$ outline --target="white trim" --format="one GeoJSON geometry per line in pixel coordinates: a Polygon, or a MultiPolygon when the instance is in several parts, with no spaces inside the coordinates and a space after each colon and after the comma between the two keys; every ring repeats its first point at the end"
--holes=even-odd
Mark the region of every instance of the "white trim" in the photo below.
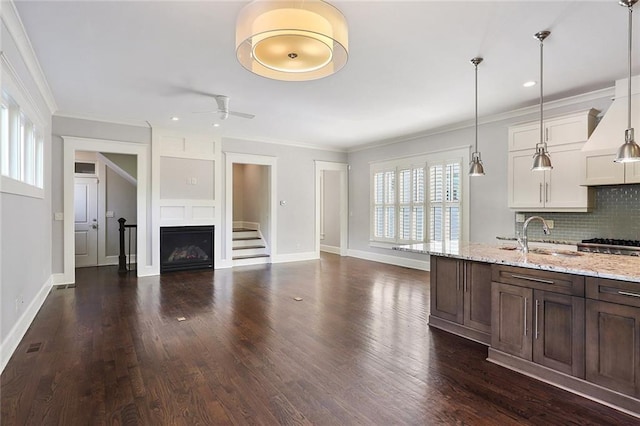
{"type": "MultiPolygon", "coordinates": [[[[103,266],[118,265],[119,263],[119,256],[117,255],[108,255],[110,256],[105,256],[101,261],[100,259],[98,266],[103,266]]],[[[131,258],[131,263],[136,263],[136,255],[132,253],[131,258]]],[[[127,264],[129,262],[128,258],[127,260],[127,264]]]]}
{"type": "Polygon", "coordinates": [[[33,198],[44,199],[44,189],[21,181],[19,181],[3,175],[0,182],[0,192],[13,194],[15,195],[33,198]]]}
{"type": "Polygon", "coordinates": [[[320,251],[334,254],[341,255],[341,251],[340,247],[339,247],[324,245],[321,244],[320,247],[320,251]]]}
{"type": "Polygon", "coordinates": [[[321,215],[322,197],[321,180],[323,171],[336,171],[340,172],[340,205],[339,209],[340,219],[340,239],[339,254],[346,257],[348,248],[348,240],[349,192],[348,172],[350,167],[345,163],[330,162],[315,160],[315,232],[314,236],[316,257],[319,257],[320,250],[321,230],[321,215]]]}
{"type": "MultiPolygon", "coordinates": [[[[137,246],[138,256],[141,262],[137,266],[137,276],[157,275],[159,269],[158,262],[154,263],[147,250],[148,239],[147,234],[147,211],[149,206],[147,202],[148,182],[149,146],[145,144],[107,140],[62,136],[64,147],[63,161],[64,193],[64,273],[64,282],[71,283],[75,282],[74,226],[74,173],[75,151],[84,151],[109,152],[137,155],[138,184],[137,189],[137,246]]],[[[152,245],[160,236],[150,235],[152,245]]]]}
{"type": "Polygon", "coordinates": [[[270,166],[269,180],[270,202],[270,229],[271,241],[265,241],[270,248],[272,264],[277,256],[277,240],[278,236],[277,229],[277,157],[229,152],[225,152],[225,218],[224,222],[225,234],[225,254],[224,259],[232,262],[233,255],[232,251],[233,223],[233,164],[248,164],[270,166]]]}
{"type": "Polygon", "coordinates": [[[65,279],[65,275],[62,273],[53,273],[52,276],[53,285],[70,284],[70,282],[66,282],[65,279]]]}
{"type": "Polygon", "coordinates": [[[430,265],[429,260],[424,261],[395,256],[385,255],[360,250],[348,249],[348,256],[366,260],[410,268],[426,271],[430,271],[430,265]]]}
{"type": "Polygon", "coordinates": [[[276,256],[272,256],[272,263],[284,263],[302,261],[315,260],[319,259],[319,254],[315,252],[302,252],[298,253],[283,254],[276,256]]]}
{"type": "MultiPolygon", "coordinates": [[[[476,124],[474,120],[466,120],[468,121],[459,122],[430,129],[420,132],[388,139],[361,144],[348,149],[347,152],[351,153],[410,141],[472,127],[476,124]]],[[[570,106],[581,103],[606,98],[612,98],[615,93],[615,87],[611,87],[601,89],[586,93],[543,103],[545,110],[570,106]]],[[[538,112],[540,107],[539,104],[490,115],[479,119],[479,125],[487,124],[525,116],[538,112]]]]}
{"type": "Polygon", "coordinates": [[[53,114],[58,108],[52,91],[47,81],[28,36],[15,5],[12,0],[2,1],[3,5],[0,9],[2,20],[5,24],[16,45],[21,56],[30,74],[37,86],[41,95],[49,109],[49,114],[53,114]]]}
{"type": "Polygon", "coordinates": [[[260,230],[260,224],[256,222],[238,221],[233,221],[233,229],[240,228],[251,230],[261,231],[260,230]]]}
{"type": "Polygon", "coordinates": [[[54,281],[54,277],[50,276],[24,311],[0,345],[0,372],[2,372],[35,318],[50,291],[54,281]]]}
{"type": "Polygon", "coordinates": [[[56,111],[54,115],[55,117],[66,118],[81,120],[101,122],[111,124],[118,124],[139,127],[149,128],[149,123],[145,121],[141,120],[128,119],[120,118],[106,118],[89,114],[79,113],[72,113],[60,111],[56,111]]]}
{"type": "Polygon", "coordinates": [[[35,125],[42,128],[47,127],[47,116],[49,112],[43,112],[34,99],[32,93],[29,91],[13,66],[9,61],[4,52],[0,52],[0,58],[2,66],[3,77],[2,86],[3,90],[7,92],[35,125]]]}
{"type": "Polygon", "coordinates": [[[97,159],[110,168],[117,174],[124,179],[133,185],[137,187],[137,179],[131,175],[123,169],[118,165],[108,158],[101,153],[97,152],[97,159]]]}
{"type": "Polygon", "coordinates": [[[260,138],[244,139],[236,137],[225,137],[224,140],[229,141],[237,140],[235,141],[254,142],[265,143],[269,144],[287,146],[302,148],[316,150],[335,152],[344,153],[348,152],[348,148],[342,148],[334,146],[308,143],[297,142],[282,140],[276,140],[260,138]]]}

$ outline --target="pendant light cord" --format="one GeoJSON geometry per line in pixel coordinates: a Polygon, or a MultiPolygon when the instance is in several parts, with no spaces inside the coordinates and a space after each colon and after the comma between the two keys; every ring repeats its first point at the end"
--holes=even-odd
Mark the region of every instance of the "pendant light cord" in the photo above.
{"type": "Polygon", "coordinates": [[[629,129],[632,127],[631,124],[632,115],[631,112],[631,105],[632,85],[631,81],[632,75],[632,25],[633,3],[630,3],[629,8],[629,20],[628,31],[629,35],[628,40],[628,74],[629,78],[628,85],[628,124],[627,128],[629,129]]]}
{"type": "Polygon", "coordinates": [[[477,155],[478,151],[478,65],[476,62],[475,67],[475,152],[477,155]]]}
{"type": "Polygon", "coordinates": [[[543,123],[543,38],[540,41],[540,143],[546,145],[543,134],[544,134],[543,123]]]}

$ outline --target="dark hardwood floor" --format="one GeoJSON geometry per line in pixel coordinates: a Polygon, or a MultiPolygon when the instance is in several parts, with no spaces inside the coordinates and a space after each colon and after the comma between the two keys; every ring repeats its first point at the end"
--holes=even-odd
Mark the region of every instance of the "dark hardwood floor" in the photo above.
{"type": "Polygon", "coordinates": [[[76,288],[53,289],[30,329],[1,376],[1,425],[92,425],[96,424],[186,425],[260,424],[377,425],[415,424],[562,425],[639,425],[639,420],[580,397],[486,362],[486,347],[426,326],[429,307],[428,273],[332,255],[322,255],[322,260],[201,272],[173,273],[151,278],[118,277],[115,267],[78,269],[76,288]]]}

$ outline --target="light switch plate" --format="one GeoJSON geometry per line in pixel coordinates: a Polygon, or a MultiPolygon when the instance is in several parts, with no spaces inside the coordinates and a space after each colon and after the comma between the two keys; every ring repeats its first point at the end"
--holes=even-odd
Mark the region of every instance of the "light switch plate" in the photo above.
{"type": "Polygon", "coordinates": [[[554,220],[545,220],[549,229],[554,229],[554,220]]]}
{"type": "Polygon", "coordinates": [[[516,213],[516,222],[519,223],[523,223],[525,220],[525,214],[521,213],[516,213]]]}
{"type": "Polygon", "coordinates": [[[106,211],[106,216],[107,218],[111,218],[115,217],[115,215],[114,211],[106,211]]]}
{"type": "Polygon", "coordinates": [[[64,219],[64,214],[61,212],[56,212],[54,215],[54,220],[57,221],[63,221],[64,219]]]}

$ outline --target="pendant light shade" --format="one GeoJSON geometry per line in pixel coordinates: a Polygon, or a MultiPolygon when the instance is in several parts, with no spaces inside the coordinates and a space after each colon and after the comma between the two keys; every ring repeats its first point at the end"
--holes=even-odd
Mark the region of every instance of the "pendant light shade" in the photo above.
{"type": "Polygon", "coordinates": [[[340,11],[330,4],[320,0],[256,0],[245,6],[239,14],[236,27],[236,55],[243,67],[256,74],[276,80],[297,81],[313,80],[328,76],[338,71],[346,64],[348,56],[348,32],[346,20],[340,11]]]}
{"type": "Polygon", "coordinates": [[[480,57],[475,57],[470,61],[475,67],[475,150],[472,154],[472,158],[470,163],[469,176],[484,176],[485,174],[480,154],[478,151],[478,81],[477,76],[478,66],[484,59],[480,57]]]}
{"type": "Polygon", "coordinates": [[[632,26],[633,6],[638,0],[620,0],[619,4],[629,9],[628,22],[628,107],[628,124],[625,133],[625,141],[618,150],[616,158],[614,161],[619,163],[636,162],[640,161],[640,146],[634,141],[634,130],[631,124],[631,119],[632,115],[631,110],[632,58],[632,26]]]}
{"type": "Polygon", "coordinates": [[[533,157],[532,171],[544,171],[552,169],[551,159],[547,149],[547,145],[544,139],[543,100],[543,41],[550,35],[550,31],[540,31],[533,36],[540,42],[540,140],[536,147],[536,152],[533,157]]]}

